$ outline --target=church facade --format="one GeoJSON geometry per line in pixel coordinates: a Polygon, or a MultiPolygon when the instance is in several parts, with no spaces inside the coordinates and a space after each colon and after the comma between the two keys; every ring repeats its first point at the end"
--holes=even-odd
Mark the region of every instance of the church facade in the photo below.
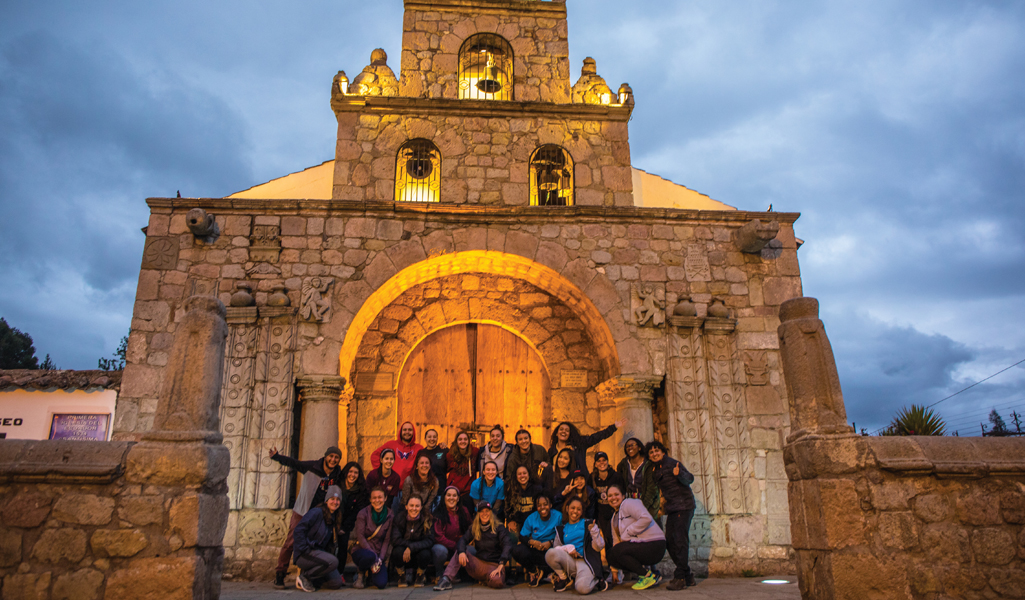
{"type": "Polygon", "coordinates": [[[381,49],[352,81],[341,71],[333,79],[330,102],[338,123],[334,161],[225,198],[147,199],[151,210],[113,438],[134,439],[151,427],[171,341],[188,296],[214,294],[228,306],[229,329],[220,411],[224,442],[231,450],[229,527],[225,537],[225,572],[239,578],[269,578],[287,525],[294,478],[267,457],[270,448],[312,459],[334,444],[367,468],[371,450],[396,436],[399,423],[413,421],[419,438],[431,427],[448,443],[462,429],[481,439],[497,423],[509,433],[525,427],[546,447],[554,424],[569,420],[588,433],[625,418],[629,424],[600,446],[618,461],[625,438],[661,439],[694,475],[698,511],[691,534],[694,567],[716,574],[787,572],[793,568],[782,444],[790,426],[776,334],[779,304],[802,293],[793,214],[742,212],[632,167],[628,123],[636,104],[630,86],[609,87],[589,58],[572,84],[564,0],[406,0],[399,76],[381,49]]]}

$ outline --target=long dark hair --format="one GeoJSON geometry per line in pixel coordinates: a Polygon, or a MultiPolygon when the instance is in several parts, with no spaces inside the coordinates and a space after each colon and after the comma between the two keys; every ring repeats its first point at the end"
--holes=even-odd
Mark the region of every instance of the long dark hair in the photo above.
{"type": "Polygon", "coordinates": [[[413,491],[419,494],[431,489],[436,489],[438,485],[438,479],[430,468],[425,481],[420,478],[418,467],[420,460],[427,460],[430,466],[430,459],[426,454],[421,454],[415,459],[413,471],[409,475],[412,485],[413,491]]]}
{"type": "Polygon", "coordinates": [[[508,502],[509,512],[515,512],[519,504],[521,498],[532,491],[531,488],[536,484],[529,468],[525,465],[519,465],[514,474],[512,481],[506,484],[506,494],[508,502]],[[528,479],[525,489],[520,486],[518,479],[518,471],[520,468],[525,469],[528,475],[528,479]]]}
{"type": "Polygon", "coordinates": [[[360,464],[355,461],[349,461],[341,470],[342,475],[339,487],[343,490],[343,496],[346,492],[345,486],[347,479],[347,475],[350,469],[354,467],[356,468],[358,473],[356,481],[354,485],[356,490],[366,491],[366,482],[363,470],[360,464]]]}
{"type": "Polygon", "coordinates": [[[553,460],[552,469],[553,473],[556,478],[560,477],[559,473],[561,468],[558,465],[559,456],[565,453],[569,456],[569,464],[567,467],[569,473],[571,473],[577,469],[576,460],[576,456],[574,452],[567,448],[565,448],[558,452],[553,460]]]}
{"type": "Polygon", "coordinates": [[[465,476],[472,475],[473,450],[472,441],[472,437],[465,431],[459,431],[454,438],[448,454],[448,465],[455,465],[455,470],[458,475],[465,476]],[[465,451],[461,451],[458,446],[457,441],[460,435],[467,435],[468,443],[465,451]]]}
{"type": "Polygon", "coordinates": [[[582,436],[578,428],[573,424],[569,422],[561,422],[552,431],[550,443],[550,448],[554,448],[557,447],[558,439],[558,431],[563,424],[569,427],[569,436],[567,440],[567,444],[574,447],[578,446],[582,436]]]}
{"type": "MultiPolygon", "coordinates": [[[[451,522],[451,515],[445,503],[444,497],[449,489],[454,489],[459,495],[459,489],[455,486],[448,486],[441,494],[441,501],[434,511],[434,517],[436,521],[451,522]]],[[[472,519],[469,510],[459,502],[457,500],[456,509],[456,513],[460,534],[464,534],[471,525],[472,519]]]]}
{"type": "MultiPolygon", "coordinates": [[[[390,448],[386,448],[380,452],[379,457],[381,460],[386,453],[392,453],[393,459],[397,456],[394,450],[390,448]]],[[[383,459],[380,463],[376,470],[382,478],[384,477],[383,472],[383,459]]],[[[395,473],[394,464],[393,461],[392,473],[395,473]]]]}

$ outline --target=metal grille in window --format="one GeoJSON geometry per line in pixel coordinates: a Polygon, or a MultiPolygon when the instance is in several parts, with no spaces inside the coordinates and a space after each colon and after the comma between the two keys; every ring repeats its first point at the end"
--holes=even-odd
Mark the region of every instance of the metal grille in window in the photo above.
{"type": "Polygon", "coordinates": [[[536,150],[530,162],[530,186],[531,190],[530,205],[535,206],[573,206],[574,193],[573,168],[572,157],[562,148],[555,145],[545,145],[536,150]]]}
{"type": "Polygon", "coordinates": [[[441,162],[440,153],[437,148],[432,142],[422,139],[416,139],[408,142],[399,149],[396,168],[396,201],[417,202],[435,202],[439,200],[441,162]]]}
{"type": "Polygon", "coordinates": [[[478,34],[465,41],[460,51],[459,78],[459,99],[494,100],[512,100],[513,74],[513,51],[508,42],[501,37],[493,34],[478,34]]]}

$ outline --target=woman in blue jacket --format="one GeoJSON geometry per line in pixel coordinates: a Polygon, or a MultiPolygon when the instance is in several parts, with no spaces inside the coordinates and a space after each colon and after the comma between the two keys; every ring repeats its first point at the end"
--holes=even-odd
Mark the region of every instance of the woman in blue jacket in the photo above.
{"type": "Polygon", "coordinates": [[[330,486],[325,495],[324,503],[308,511],[296,527],[294,533],[294,560],[300,571],[296,581],[296,588],[306,592],[315,592],[320,586],[329,589],[339,589],[343,584],[343,579],[338,570],[339,561],[336,555],[338,535],[342,527],[342,516],[340,511],[342,492],[338,486],[330,486]]]}

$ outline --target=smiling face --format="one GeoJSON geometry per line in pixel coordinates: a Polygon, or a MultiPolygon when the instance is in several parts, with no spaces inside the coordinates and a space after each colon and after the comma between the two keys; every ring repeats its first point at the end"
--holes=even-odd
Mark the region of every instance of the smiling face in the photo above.
{"type": "Polygon", "coordinates": [[[414,520],[419,517],[422,507],[422,503],[419,497],[411,496],[406,502],[406,511],[408,519],[414,520]]]}
{"type": "Polygon", "coordinates": [[[556,464],[558,468],[563,470],[568,469],[571,461],[571,455],[567,452],[560,452],[556,460],[556,464]]]}
{"type": "Polygon", "coordinates": [[[421,456],[417,461],[416,466],[417,472],[421,478],[426,478],[431,470],[431,464],[429,458],[425,456],[421,456]]]}
{"type": "Polygon", "coordinates": [[[445,492],[444,500],[446,507],[450,510],[455,510],[459,502],[459,494],[457,490],[453,489],[450,489],[445,492]]]}
{"type": "Polygon", "coordinates": [[[556,433],[558,441],[564,442],[568,441],[570,436],[570,427],[566,424],[561,424],[558,428],[556,433]]]}
{"type": "Polygon", "coordinates": [[[664,453],[660,448],[656,447],[652,447],[648,453],[648,457],[651,461],[656,463],[661,461],[664,457],[664,453]]]}
{"type": "Polygon", "coordinates": [[[488,463],[484,468],[483,472],[486,481],[490,483],[496,480],[497,474],[497,466],[493,463],[488,463]]]}
{"type": "Polygon", "coordinates": [[[324,463],[328,471],[332,470],[339,465],[341,457],[336,454],[332,453],[324,456],[324,463]]]}
{"type": "Polygon", "coordinates": [[[404,443],[408,443],[412,442],[414,434],[414,428],[412,424],[408,423],[404,423],[401,428],[400,433],[400,438],[404,443]]]}
{"type": "Polygon", "coordinates": [[[480,522],[483,526],[489,524],[492,518],[492,510],[487,508],[486,508],[479,511],[478,514],[480,522]]]}
{"type": "Polygon", "coordinates": [[[385,503],[386,497],[385,493],[381,490],[376,490],[372,492],[371,491],[370,500],[371,505],[376,512],[380,512],[383,507],[385,503]]]}
{"type": "Polygon", "coordinates": [[[355,465],[349,468],[346,474],[346,483],[350,485],[354,484],[358,480],[359,474],[359,470],[355,465]]]}
{"type": "Polygon", "coordinates": [[[519,448],[525,453],[529,452],[531,445],[531,439],[530,434],[525,432],[521,432],[516,435],[516,443],[519,448]]]}
{"type": "Polygon", "coordinates": [[[438,433],[434,430],[429,430],[425,435],[425,442],[427,449],[433,449],[437,446],[438,442],[438,433]]]}
{"type": "Polygon", "coordinates": [[[390,473],[393,467],[395,460],[394,453],[389,451],[382,454],[380,458],[382,469],[385,472],[390,473]]]}
{"type": "Polygon", "coordinates": [[[617,487],[613,486],[608,488],[606,495],[607,503],[614,509],[618,509],[624,499],[622,492],[617,487]]]}
{"type": "Polygon", "coordinates": [[[496,448],[501,446],[504,436],[503,432],[499,429],[495,428],[490,433],[490,440],[492,447],[496,448]]]}
{"type": "Polygon", "coordinates": [[[341,504],[340,498],[336,497],[332,497],[327,499],[326,503],[328,507],[332,513],[338,510],[341,504]]]}
{"type": "Polygon", "coordinates": [[[547,499],[549,498],[541,497],[536,501],[536,509],[542,519],[547,520],[551,514],[551,502],[547,499]]]}
{"type": "Polygon", "coordinates": [[[456,438],[456,446],[461,450],[465,450],[469,445],[469,438],[468,434],[464,432],[460,432],[456,438]]]}
{"type": "Polygon", "coordinates": [[[528,471],[525,466],[519,466],[516,471],[516,479],[519,484],[525,487],[528,482],[530,477],[528,471]]]}
{"type": "Polygon", "coordinates": [[[566,503],[564,510],[569,523],[573,524],[579,521],[583,513],[583,509],[581,501],[577,499],[573,499],[566,503]]]}
{"type": "Polygon", "coordinates": [[[629,440],[624,447],[624,452],[628,458],[633,458],[639,454],[643,450],[638,443],[634,440],[629,440]]]}
{"type": "Polygon", "coordinates": [[[608,459],[604,457],[601,457],[594,462],[595,466],[597,470],[603,473],[608,470],[609,464],[608,459]]]}
{"type": "Polygon", "coordinates": [[[572,483],[573,487],[579,490],[583,490],[586,485],[586,479],[582,476],[578,476],[573,478],[572,483]]]}

